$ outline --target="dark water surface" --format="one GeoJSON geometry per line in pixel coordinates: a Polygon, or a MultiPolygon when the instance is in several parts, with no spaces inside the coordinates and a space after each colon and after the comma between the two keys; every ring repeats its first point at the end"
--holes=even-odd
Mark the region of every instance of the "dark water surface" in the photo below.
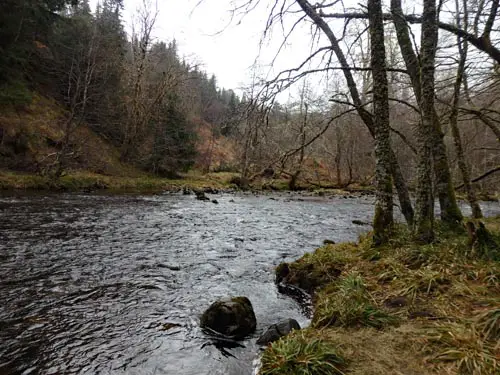
{"type": "MultiPolygon", "coordinates": [[[[302,324],[308,324],[295,301],[278,293],[273,283],[273,267],[282,261],[292,260],[318,246],[326,238],[336,241],[354,240],[369,227],[353,226],[352,219],[370,221],[373,198],[344,199],[304,198],[283,196],[265,197],[221,195],[216,197],[220,204],[201,202],[192,197],[171,194],[158,196],[104,196],[67,194],[61,195],[6,197],[0,198],[0,374],[247,374],[252,374],[259,352],[254,340],[267,326],[287,317],[295,318],[302,324]],[[244,348],[229,349],[230,357],[221,353],[199,329],[199,315],[217,298],[243,294],[252,300],[258,323],[257,333],[243,342],[244,348]]],[[[485,207],[490,214],[500,213],[497,203],[485,207]]]]}

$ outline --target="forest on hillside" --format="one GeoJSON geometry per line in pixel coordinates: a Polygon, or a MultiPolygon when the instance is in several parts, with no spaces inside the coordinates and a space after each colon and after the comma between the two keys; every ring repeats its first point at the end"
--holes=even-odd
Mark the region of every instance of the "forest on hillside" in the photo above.
{"type": "MultiPolygon", "coordinates": [[[[121,15],[123,8],[122,0],[105,0],[100,2],[93,14],[88,1],[14,0],[3,2],[0,6],[2,25],[0,36],[2,50],[0,64],[0,104],[6,109],[12,108],[21,113],[33,102],[36,93],[53,99],[65,109],[63,119],[59,119],[59,132],[47,140],[48,148],[41,147],[35,130],[20,126],[9,129],[9,123],[3,124],[1,145],[4,167],[50,174],[58,177],[78,159],[78,144],[77,128],[84,125],[119,149],[120,160],[161,176],[168,176],[193,167],[199,153],[208,153],[212,137],[227,136],[234,131],[241,100],[232,90],[218,89],[215,76],[209,76],[199,67],[181,58],[175,40],[167,41],[158,40],[154,35],[158,13],[154,7],[146,3],[137,14],[131,35],[127,35],[121,15]],[[196,147],[201,140],[204,148],[196,147]],[[28,152],[38,148],[38,153],[28,152]]],[[[202,159],[209,159],[210,155],[201,155],[202,159]]],[[[202,161],[201,168],[208,168],[202,161]]]]}

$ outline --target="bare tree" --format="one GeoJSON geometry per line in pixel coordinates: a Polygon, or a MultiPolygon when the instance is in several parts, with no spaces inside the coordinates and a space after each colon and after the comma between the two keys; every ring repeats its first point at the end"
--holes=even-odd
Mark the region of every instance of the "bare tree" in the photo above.
{"type": "Polygon", "coordinates": [[[96,23],[91,21],[87,14],[80,14],[76,6],[73,10],[74,14],[72,19],[79,28],[70,30],[72,34],[67,35],[66,24],[61,24],[56,37],[56,44],[59,58],[62,62],[57,68],[55,74],[63,79],[61,83],[64,89],[63,100],[67,107],[68,113],[63,125],[63,136],[58,146],[58,151],[51,155],[47,155],[46,159],[53,158],[53,162],[48,165],[46,172],[53,178],[58,179],[64,172],[75,151],[70,144],[75,131],[83,122],[88,109],[88,104],[95,96],[96,77],[101,67],[98,60],[100,49],[101,40],[96,23]],[[76,36],[77,40],[67,40],[76,36]]]}
{"type": "MultiPolygon", "coordinates": [[[[487,1],[481,1],[476,14],[475,28],[473,33],[464,28],[461,28],[453,24],[440,21],[436,21],[439,28],[462,38],[466,40],[473,45],[479,50],[485,53],[500,64],[500,49],[495,46],[491,39],[494,22],[498,14],[499,8],[499,0],[491,0],[489,12],[485,9],[487,5],[487,1]],[[486,12],[487,18],[483,25],[482,33],[479,32],[479,21],[486,12]]],[[[321,16],[325,18],[360,19],[365,19],[369,17],[366,13],[358,12],[329,13],[321,12],[321,16]]],[[[423,16],[400,14],[397,17],[406,22],[414,24],[423,24],[424,20],[423,16]]],[[[389,14],[388,13],[383,15],[384,20],[391,20],[396,21],[395,13],[389,14]]]]}
{"type": "MultiPolygon", "coordinates": [[[[327,38],[330,43],[328,48],[332,50],[340,64],[340,68],[347,82],[347,86],[352,100],[352,105],[373,136],[375,133],[373,116],[366,108],[366,103],[361,102],[361,97],[355,80],[352,71],[358,69],[350,66],[342,49],[338,40],[333,31],[321,16],[321,5],[314,6],[309,1],[303,0],[295,0],[305,14],[313,23],[327,38]]],[[[392,149],[390,150],[391,172],[398,195],[404,217],[410,225],[413,223],[413,210],[410,199],[407,186],[402,174],[396,157],[392,149]]],[[[272,83],[283,83],[278,78],[272,83]]],[[[289,87],[286,85],[279,85],[280,88],[285,87],[289,87]]],[[[273,15],[269,18],[271,19],[276,16],[273,15]]],[[[307,73],[313,73],[316,71],[310,71],[307,73]]],[[[282,16],[281,12],[278,17],[282,16]]],[[[292,77],[291,81],[295,80],[292,77]]]]}
{"type": "Polygon", "coordinates": [[[128,79],[127,86],[130,93],[126,107],[128,114],[125,125],[121,153],[121,160],[130,160],[133,156],[139,136],[143,133],[146,126],[153,115],[155,108],[165,97],[171,76],[166,71],[161,79],[154,83],[153,88],[148,81],[147,72],[153,68],[151,59],[150,50],[153,44],[153,32],[158,15],[158,10],[156,5],[153,7],[151,0],[143,0],[141,8],[137,11],[138,17],[137,23],[133,24],[132,39],[130,45],[130,52],[128,68],[128,79]]]}

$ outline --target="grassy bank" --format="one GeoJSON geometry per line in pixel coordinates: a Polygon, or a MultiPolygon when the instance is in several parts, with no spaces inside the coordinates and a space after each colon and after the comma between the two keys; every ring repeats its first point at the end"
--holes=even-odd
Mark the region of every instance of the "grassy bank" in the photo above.
{"type": "MultiPolygon", "coordinates": [[[[228,189],[240,189],[238,173],[224,172],[216,172],[205,174],[195,171],[183,174],[178,179],[167,179],[147,174],[131,168],[123,168],[124,175],[105,175],[83,171],[76,171],[70,172],[56,181],[44,176],[10,171],[0,170],[0,190],[9,191],[23,190],[32,191],[88,191],[107,190],[111,192],[135,192],[140,193],[168,191],[175,191],[185,187],[194,190],[208,188],[223,190],[228,189]]],[[[354,186],[350,189],[322,189],[309,185],[303,185],[300,189],[319,196],[334,195],[351,195],[355,196],[372,192],[367,188],[354,186]]],[[[243,188],[255,191],[288,191],[288,181],[284,179],[259,179],[243,188]]]]}
{"type": "Polygon", "coordinates": [[[204,175],[191,174],[187,174],[178,179],[166,179],[144,174],[133,177],[119,176],[110,176],[97,174],[86,172],[73,172],[66,175],[55,181],[43,176],[0,171],[0,190],[9,191],[22,190],[45,191],[86,191],[107,190],[111,192],[135,192],[140,193],[170,191],[178,190],[184,187],[195,190],[196,189],[210,188],[217,189],[226,189],[234,187],[230,182],[234,174],[228,173],[212,173],[204,175]]]}
{"type": "MultiPolygon", "coordinates": [[[[489,375],[500,374],[500,250],[487,250],[479,245],[472,246],[466,232],[459,234],[440,229],[438,240],[431,245],[419,246],[408,241],[409,235],[406,228],[401,227],[392,243],[381,249],[372,249],[369,236],[361,238],[359,242],[324,246],[292,263],[280,265],[277,269],[277,278],[310,291],[314,296],[314,314],[310,328],[296,332],[267,348],[263,356],[261,374],[345,374],[368,375],[397,374],[456,374],[489,375]]],[[[500,218],[488,219],[486,224],[493,234],[493,240],[500,244],[500,218]]]]}

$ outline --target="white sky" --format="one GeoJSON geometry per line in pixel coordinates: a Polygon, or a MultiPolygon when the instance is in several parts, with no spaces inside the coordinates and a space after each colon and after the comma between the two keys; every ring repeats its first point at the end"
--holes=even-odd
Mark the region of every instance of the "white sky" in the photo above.
{"type": "MultiPolygon", "coordinates": [[[[230,7],[229,1],[223,0],[207,0],[195,9],[198,0],[158,0],[159,16],[155,32],[156,37],[167,42],[176,38],[179,48],[179,53],[193,63],[201,64],[202,68],[210,74],[215,73],[220,87],[235,88],[247,80],[249,73],[248,69],[255,59],[257,55],[256,47],[258,42],[259,32],[252,33],[248,26],[231,26],[222,31],[229,21],[230,17],[227,11],[230,7]]],[[[141,2],[141,0],[125,0],[125,19],[129,20],[141,2]]]]}

